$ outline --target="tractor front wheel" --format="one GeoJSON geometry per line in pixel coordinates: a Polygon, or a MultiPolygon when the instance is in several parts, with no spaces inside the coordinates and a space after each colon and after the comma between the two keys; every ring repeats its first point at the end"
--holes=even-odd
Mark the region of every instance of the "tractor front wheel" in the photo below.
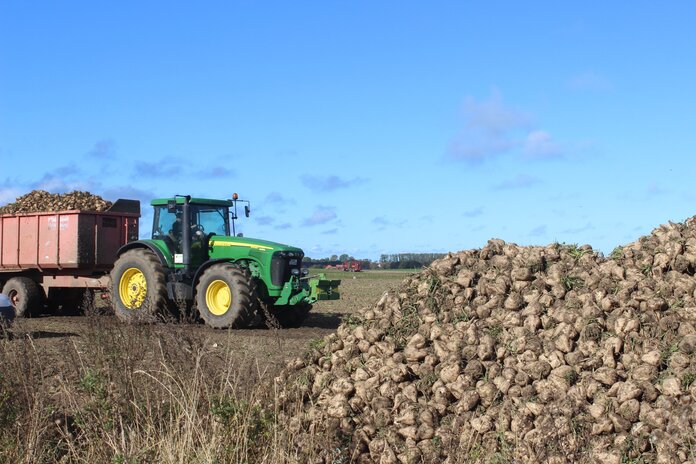
{"type": "Polygon", "coordinates": [[[239,328],[248,327],[257,315],[257,300],[254,282],[248,271],[233,264],[222,263],[214,265],[204,271],[196,287],[196,302],[199,314],[205,323],[215,328],[239,328]]]}
{"type": "Polygon", "coordinates": [[[39,314],[43,308],[46,299],[44,291],[40,285],[30,278],[26,277],[13,277],[7,281],[3,287],[2,291],[11,301],[15,308],[15,313],[17,317],[30,317],[39,314]]]}
{"type": "Polygon", "coordinates": [[[149,323],[155,321],[159,312],[166,306],[167,296],[164,270],[159,260],[149,249],[135,249],[124,252],[117,260],[111,273],[111,292],[114,310],[117,317],[124,322],[139,323],[149,323]]]}

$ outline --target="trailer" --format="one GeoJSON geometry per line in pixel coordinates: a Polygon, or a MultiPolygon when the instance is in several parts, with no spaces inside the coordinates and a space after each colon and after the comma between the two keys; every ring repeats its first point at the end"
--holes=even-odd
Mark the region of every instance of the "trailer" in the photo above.
{"type": "Polygon", "coordinates": [[[54,212],[23,213],[0,215],[0,288],[15,306],[17,316],[31,316],[45,310],[72,309],[80,303],[86,290],[108,289],[110,284],[109,276],[122,246],[139,238],[140,201],[119,199],[108,210],[102,212],[74,210],[54,212]]]}

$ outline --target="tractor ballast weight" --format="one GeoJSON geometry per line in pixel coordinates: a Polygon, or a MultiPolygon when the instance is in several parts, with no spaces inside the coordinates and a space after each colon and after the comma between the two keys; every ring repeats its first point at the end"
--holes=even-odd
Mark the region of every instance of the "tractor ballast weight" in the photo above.
{"type": "MultiPolygon", "coordinates": [[[[294,326],[303,319],[316,301],[338,299],[340,280],[329,280],[322,274],[310,277],[302,266],[303,250],[279,243],[234,235],[234,222],[237,217],[237,199],[236,193],[230,201],[177,196],[173,198],[153,200],[154,213],[151,239],[133,241],[120,249],[112,274],[112,295],[116,316],[127,321],[155,319],[164,311],[175,306],[181,308],[195,307],[200,317],[209,325],[221,328],[246,326],[258,316],[276,317],[280,321],[291,321],[294,326]]],[[[246,201],[245,215],[249,217],[250,207],[246,201]]]]}

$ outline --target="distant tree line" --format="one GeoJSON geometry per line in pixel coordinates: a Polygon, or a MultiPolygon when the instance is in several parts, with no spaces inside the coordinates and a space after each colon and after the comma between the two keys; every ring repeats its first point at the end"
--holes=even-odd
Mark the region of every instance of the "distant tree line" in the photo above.
{"type": "Polygon", "coordinates": [[[435,260],[445,256],[445,253],[413,253],[381,254],[379,261],[372,261],[368,259],[357,259],[350,255],[344,253],[340,255],[334,255],[323,258],[319,258],[303,257],[303,265],[307,267],[322,268],[328,266],[335,266],[347,261],[357,261],[361,263],[363,269],[409,269],[420,268],[431,264],[435,260]]]}
{"type": "Polygon", "coordinates": [[[382,268],[387,269],[407,269],[418,268],[430,265],[435,260],[444,257],[446,253],[399,253],[397,254],[381,254],[379,262],[382,268]]]}

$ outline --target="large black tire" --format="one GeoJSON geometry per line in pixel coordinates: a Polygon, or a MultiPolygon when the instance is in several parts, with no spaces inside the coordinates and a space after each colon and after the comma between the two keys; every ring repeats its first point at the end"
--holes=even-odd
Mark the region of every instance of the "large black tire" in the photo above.
{"type": "Polygon", "coordinates": [[[312,308],[312,305],[300,303],[293,306],[282,306],[276,307],[270,310],[271,315],[274,316],[282,328],[296,328],[301,326],[303,322],[307,317],[312,308]]]}
{"type": "Polygon", "coordinates": [[[3,287],[2,291],[12,302],[15,307],[15,313],[17,317],[31,317],[41,313],[44,306],[46,297],[43,288],[33,280],[27,277],[13,277],[7,281],[3,287]]]}
{"type": "Polygon", "coordinates": [[[204,271],[196,287],[196,304],[201,318],[210,326],[216,328],[246,328],[256,319],[258,304],[258,299],[256,293],[256,287],[253,279],[247,270],[235,265],[223,263],[214,265],[204,271]]]}
{"type": "Polygon", "coordinates": [[[111,295],[113,307],[116,316],[122,321],[132,323],[150,323],[156,321],[161,312],[167,306],[167,295],[164,268],[156,256],[149,250],[141,248],[127,251],[118,258],[111,272],[111,295]]]}

